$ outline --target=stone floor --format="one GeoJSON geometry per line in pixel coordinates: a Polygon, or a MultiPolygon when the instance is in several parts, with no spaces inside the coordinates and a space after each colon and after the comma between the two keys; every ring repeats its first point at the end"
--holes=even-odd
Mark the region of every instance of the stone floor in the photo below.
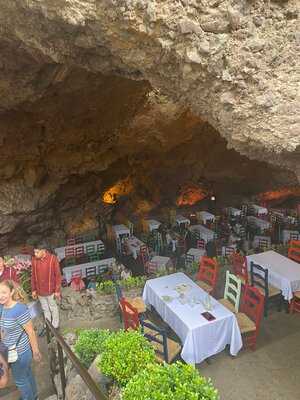
{"type": "MultiPolygon", "coordinates": [[[[298,400],[300,391],[300,314],[291,315],[281,312],[271,311],[269,317],[263,321],[256,351],[242,350],[234,359],[225,351],[211,358],[209,364],[205,362],[197,366],[200,373],[211,378],[215,386],[219,391],[221,400],[274,400],[298,400]]],[[[40,342],[43,358],[42,364],[36,365],[35,370],[39,388],[40,400],[44,400],[53,393],[47,362],[46,342],[44,338],[40,342]]],[[[117,329],[121,326],[117,317],[92,323],[69,321],[63,321],[62,331],[72,331],[77,328],[86,328],[93,327],[117,329]]],[[[10,386],[10,394],[0,393],[1,400],[15,400],[19,399],[17,391],[10,386]]]]}
{"type": "Polygon", "coordinates": [[[209,365],[205,362],[198,366],[200,373],[211,378],[215,386],[219,391],[222,400],[295,400],[300,398],[300,314],[289,315],[283,312],[279,313],[275,311],[271,313],[269,317],[263,321],[256,351],[246,350],[241,351],[236,358],[232,358],[225,352],[213,357],[209,365]]]}

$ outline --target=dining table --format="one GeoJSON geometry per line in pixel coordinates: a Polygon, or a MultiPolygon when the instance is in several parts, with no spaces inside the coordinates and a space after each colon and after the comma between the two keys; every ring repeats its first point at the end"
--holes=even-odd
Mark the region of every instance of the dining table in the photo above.
{"type": "Polygon", "coordinates": [[[268,275],[269,283],[273,286],[281,290],[285,300],[290,301],[293,297],[293,292],[300,291],[300,264],[272,250],[260,253],[246,256],[248,269],[250,270],[251,262],[253,262],[268,270],[268,275]]]}
{"type": "Polygon", "coordinates": [[[185,274],[181,272],[178,272],[173,274],[153,279],[148,280],[145,285],[143,293],[143,299],[146,305],[153,307],[161,317],[173,330],[181,341],[182,345],[181,357],[186,363],[194,365],[202,362],[206,359],[224,350],[227,345],[229,345],[229,351],[232,356],[236,356],[242,347],[242,339],[236,316],[215,299],[209,295],[185,274]]]}
{"type": "Polygon", "coordinates": [[[194,232],[198,232],[201,239],[203,239],[207,244],[207,242],[215,239],[216,235],[216,233],[212,230],[200,224],[195,224],[197,225],[191,225],[189,228],[189,229],[192,233],[194,232]]]}

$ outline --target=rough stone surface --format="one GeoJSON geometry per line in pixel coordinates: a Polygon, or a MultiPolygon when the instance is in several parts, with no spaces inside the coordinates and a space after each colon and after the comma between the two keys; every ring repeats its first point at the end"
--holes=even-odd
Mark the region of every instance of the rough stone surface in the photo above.
{"type": "MultiPolygon", "coordinates": [[[[87,295],[86,292],[76,292],[69,287],[62,289],[62,296],[61,311],[62,319],[67,320],[76,320],[81,319],[87,321],[93,321],[105,318],[109,315],[112,317],[117,315],[118,311],[118,306],[115,294],[107,295],[97,293],[93,296],[87,295]]],[[[141,295],[142,288],[137,288],[139,289],[123,290],[123,293],[126,298],[133,298],[141,295]]]]}

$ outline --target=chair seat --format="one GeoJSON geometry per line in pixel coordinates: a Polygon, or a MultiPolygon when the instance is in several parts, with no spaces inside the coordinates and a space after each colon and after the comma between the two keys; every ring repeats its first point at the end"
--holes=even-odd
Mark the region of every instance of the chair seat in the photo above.
{"type": "Polygon", "coordinates": [[[213,287],[206,283],[202,281],[196,281],[196,284],[201,288],[208,293],[210,293],[213,289],[213,287]]]}
{"type": "Polygon", "coordinates": [[[298,292],[294,292],[294,297],[298,299],[300,299],[300,291],[296,291],[298,292]]]}
{"type": "Polygon", "coordinates": [[[222,304],[224,306],[229,310],[234,313],[236,313],[235,307],[234,306],[228,299],[224,298],[220,299],[217,301],[222,304]]]}
{"type": "MultiPolygon", "coordinates": [[[[277,295],[281,294],[281,290],[271,285],[269,285],[269,298],[270,298],[277,295]]],[[[264,289],[258,286],[255,286],[259,291],[261,294],[265,295],[265,293],[264,289]]]]}
{"type": "MultiPolygon", "coordinates": [[[[175,341],[169,338],[167,338],[168,356],[168,363],[172,362],[180,352],[181,350],[181,345],[175,341]]],[[[154,342],[151,342],[156,352],[157,350],[156,357],[157,361],[161,362],[165,362],[164,356],[164,352],[163,345],[159,343],[152,341],[154,342]]]]}
{"type": "Polygon", "coordinates": [[[236,313],[236,316],[237,320],[241,333],[245,333],[254,331],[256,330],[256,326],[254,322],[245,314],[243,313],[236,313]]]}
{"type": "Polygon", "coordinates": [[[142,313],[144,313],[146,310],[146,306],[141,297],[137,297],[133,298],[127,298],[126,301],[127,301],[135,308],[136,308],[139,314],[142,313]]]}

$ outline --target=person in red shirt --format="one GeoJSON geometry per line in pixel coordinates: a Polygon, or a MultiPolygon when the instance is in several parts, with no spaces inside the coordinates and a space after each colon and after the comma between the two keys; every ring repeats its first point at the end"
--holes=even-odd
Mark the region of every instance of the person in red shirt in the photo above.
{"type": "Polygon", "coordinates": [[[61,283],[62,279],[60,269],[59,262],[56,256],[50,253],[44,248],[34,248],[34,256],[32,259],[32,272],[31,281],[32,295],[33,299],[39,299],[45,318],[51,322],[54,328],[59,328],[59,312],[56,300],[61,301],[61,283]]]}
{"type": "Polygon", "coordinates": [[[12,280],[17,283],[18,283],[18,279],[16,270],[12,267],[6,266],[4,261],[3,257],[0,257],[0,282],[4,281],[5,280],[12,280]]]}

